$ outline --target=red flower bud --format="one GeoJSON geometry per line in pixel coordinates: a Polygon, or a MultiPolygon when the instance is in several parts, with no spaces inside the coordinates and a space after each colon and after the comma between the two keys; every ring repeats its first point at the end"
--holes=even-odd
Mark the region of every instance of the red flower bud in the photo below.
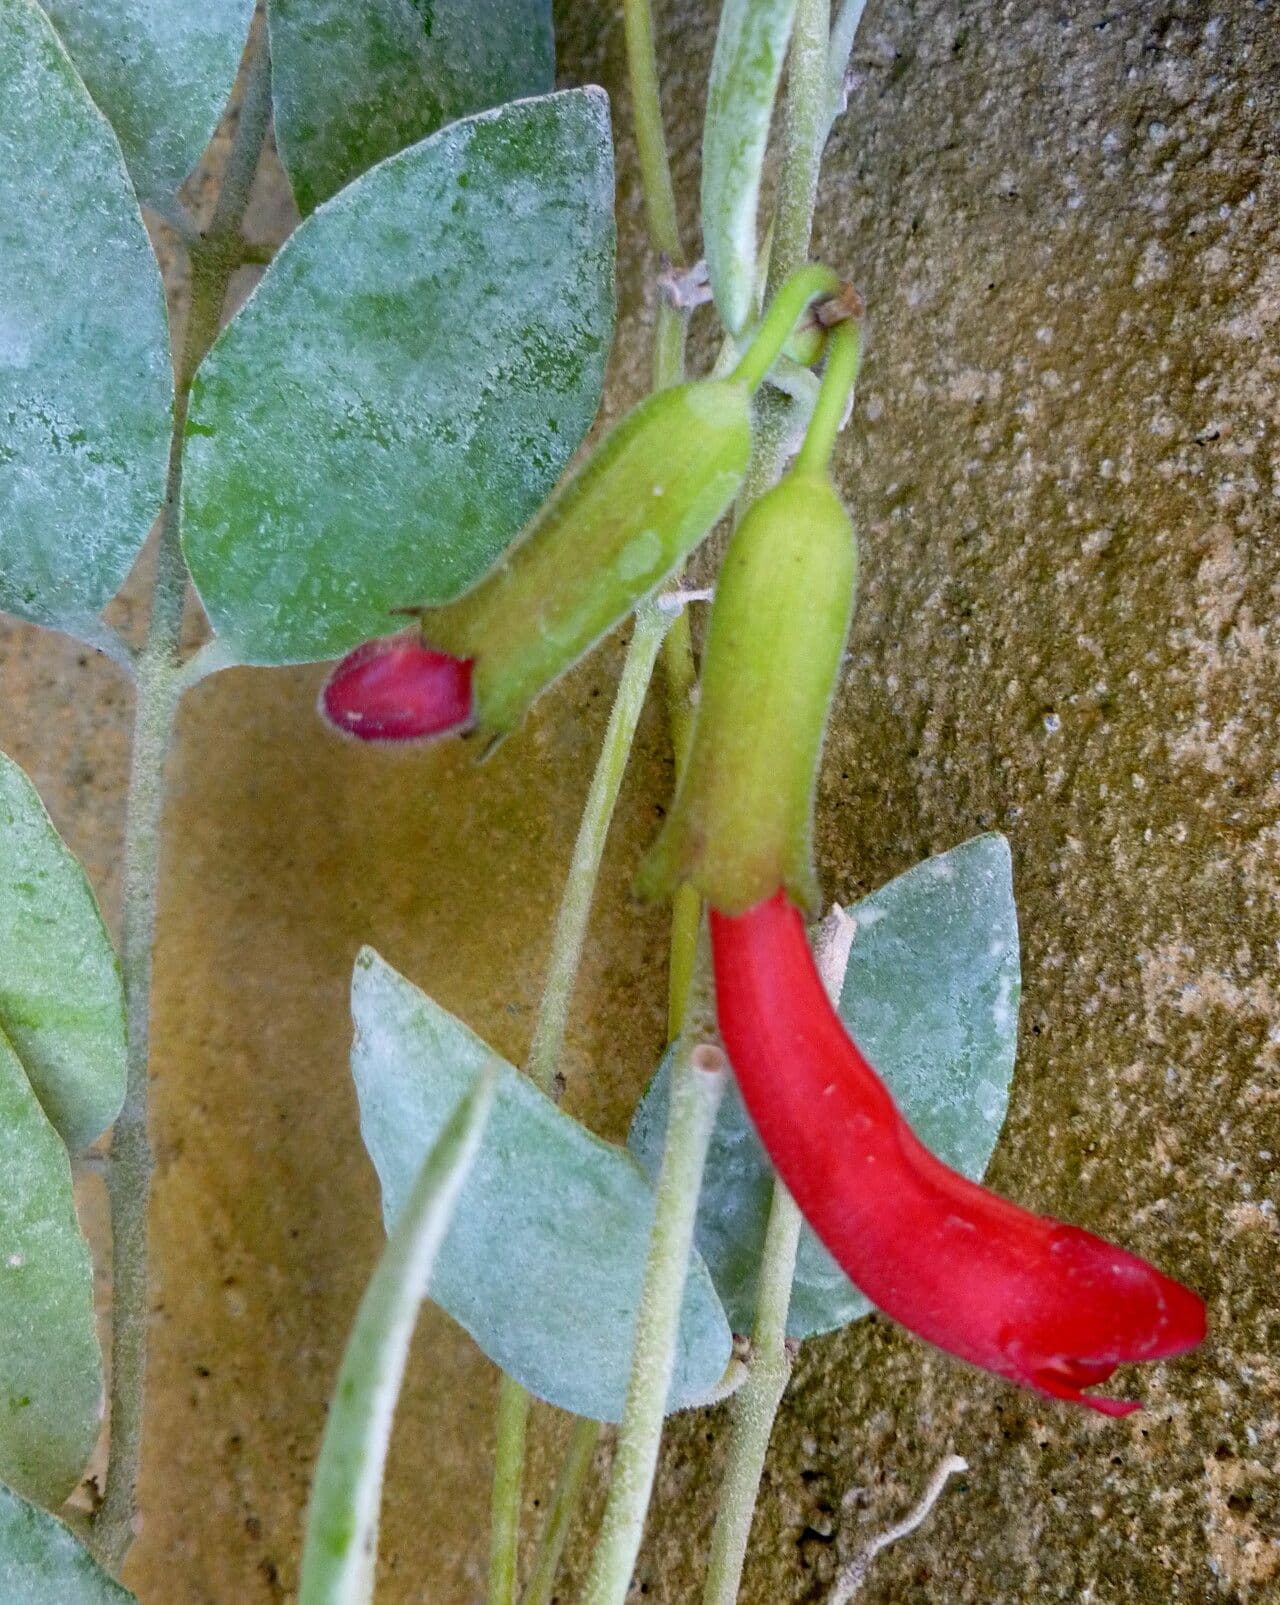
{"type": "Polygon", "coordinates": [[[334,670],[321,693],[320,711],[335,728],[365,741],[396,742],[441,736],[465,730],[473,724],[472,662],[424,647],[417,633],[367,641],[347,655],[334,670]]]}
{"type": "Polygon", "coordinates": [[[1105,1380],[1120,1363],[1168,1358],[1196,1347],[1206,1332],[1201,1298],[1139,1258],[1083,1230],[1021,1209],[947,1168],[920,1143],[833,1010],[813,963],[800,914],[780,892],[741,915],[710,914],[719,1026],[748,1111],[777,1171],[809,1223],[854,1283],[885,1313],[936,1346],[1019,1384],[1114,1415],[1129,1414],[1139,1403],[1087,1395],[1081,1389],[1105,1380]]]}

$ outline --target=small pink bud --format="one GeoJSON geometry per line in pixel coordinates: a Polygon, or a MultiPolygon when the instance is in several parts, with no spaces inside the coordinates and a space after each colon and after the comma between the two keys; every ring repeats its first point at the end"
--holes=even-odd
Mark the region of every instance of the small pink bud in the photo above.
{"type": "Polygon", "coordinates": [[[321,693],[320,711],[336,729],[365,741],[398,742],[435,737],[464,731],[473,724],[472,660],[455,657],[426,647],[416,633],[367,641],[347,655],[334,670],[321,693]]]}

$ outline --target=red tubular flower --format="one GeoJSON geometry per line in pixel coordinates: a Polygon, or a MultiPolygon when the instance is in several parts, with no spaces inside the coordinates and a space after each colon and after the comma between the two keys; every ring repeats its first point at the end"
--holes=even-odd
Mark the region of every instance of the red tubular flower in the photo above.
{"type": "Polygon", "coordinates": [[[365,741],[397,742],[441,736],[466,730],[473,722],[472,661],[430,649],[414,634],[371,640],[352,651],[336,666],[320,696],[320,711],[335,728],[365,741]]]}
{"type": "Polygon", "coordinates": [[[800,914],[780,891],[741,915],[710,914],[719,1026],[747,1108],[773,1164],[807,1220],[850,1278],[878,1308],[923,1338],[962,1359],[1041,1392],[1118,1417],[1140,1407],[1137,1402],[1087,1395],[1082,1389],[1103,1381],[1122,1363],[1168,1358],[1196,1347],[1206,1332],[1201,1298],[1144,1261],[1081,1229],[1020,1209],[947,1168],[919,1142],[835,1013],[813,963],[800,914]]]}

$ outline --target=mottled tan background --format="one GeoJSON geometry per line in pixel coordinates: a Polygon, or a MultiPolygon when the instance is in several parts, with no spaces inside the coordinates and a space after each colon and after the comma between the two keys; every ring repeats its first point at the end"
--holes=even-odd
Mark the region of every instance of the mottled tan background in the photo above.
{"type": "MultiPolygon", "coordinates": [[[[961,1370],[877,1320],[806,1347],[774,1446],[744,1594],[751,1605],[819,1601],[838,1560],[909,1504],[931,1465],[950,1448],[971,1460],[925,1531],[877,1561],[866,1602],[1262,1602],[1280,1597],[1280,1315],[1276,1315],[1280,776],[1274,737],[1280,469],[1280,13],[1270,0],[870,0],[856,55],[857,84],[830,151],[818,247],[867,293],[872,329],[858,426],[840,453],[841,474],[864,533],[865,587],[821,796],[821,850],[828,891],[847,899],[979,829],[1002,828],[1014,844],[1026,964],[1022,1060],[993,1181],[1023,1201],[1121,1236],[1208,1294],[1214,1335],[1201,1355],[1141,1378],[1149,1409],[1121,1424],[1067,1412],[961,1370]]],[[[559,884],[619,659],[616,645],[594,657],[481,772],[450,749],[390,758],[327,739],[310,715],[319,672],[228,672],[195,690],[182,712],[167,822],[155,1047],[155,1303],[144,1532],[127,1574],[146,1605],[261,1605],[294,1598],[302,1502],[341,1345],[380,1237],[346,1066],[346,983],[357,946],[367,940],[513,1057],[525,1044],[559,884]]],[[[379,1600],[466,1605],[481,1599],[494,1372],[443,1316],[425,1314],[394,1448],[379,1600]]],[[[116,914],[128,698],[113,670],[63,639],[0,624],[0,743],[27,766],[116,914]]],[[[626,885],[670,780],[661,716],[649,712],[611,848],[574,1023],[569,1097],[576,1113],[618,1137],[660,1042],[663,920],[629,906],[626,885]]],[[[616,411],[643,383],[646,314],[639,209],[616,3],[580,0],[560,8],[563,79],[606,84],[619,127],[622,333],[609,406],[616,411]]],[[[672,1434],[637,1592],[656,1603],[695,1600],[726,1416],[683,1419],[672,1434]]],[[[691,204],[713,5],[657,0],[682,198],[691,204]]],[[[266,173],[254,223],[265,238],[285,225],[279,176],[266,173]]],[[[531,1492],[544,1489],[561,1423],[541,1423],[531,1492]]]]}

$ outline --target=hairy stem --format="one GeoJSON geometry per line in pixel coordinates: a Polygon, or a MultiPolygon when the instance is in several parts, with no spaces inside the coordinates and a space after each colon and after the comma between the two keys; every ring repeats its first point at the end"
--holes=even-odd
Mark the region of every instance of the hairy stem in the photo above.
{"type": "Polygon", "coordinates": [[[528,1075],[547,1095],[555,1097],[573,988],[581,959],[591,908],[608,831],[659,648],[671,617],[653,602],[639,608],[604,739],[588,793],[559,910],[547,979],[526,1065],[528,1075]]]}
{"type": "MultiPolygon", "coordinates": [[[[782,1182],[776,1179],[761,1262],[747,1380],[735,1395],[727,1463],[721,1487],[703,1605],[731,1605],[737,1600],[759,1486],[776,1415],[790,1378],[792,1361],[785,1337],[798,1246],[804,1219],[782,1182]]],[[[819,932],[816,961],[832,1003],[838,1002],[855,927],[851,917],[834,907],[819,932]]]]}
{"type": "Polygon", "coordinates": [[[555,1583],[568,1534],[584,1489],[601,1430],[600,1423],[584,1418],[577,1418],[564,1459],[529,1584],[521,1605],[551,1605],[555,1583]]]}
{"type": "Polygon", "coordinates": [[[211,243],[192,245],[190,298],[182,344],[175,367],[175,396],[165,496],[161,513],[147,638],[136,665],[137,691],[125,827],[122,965],[127,1007],[128,1069],[126,1099],[113,1131],[106,1169],[111,1214],[113,1283],[110,1442],[104,1501],[94,1521],[95,1548],[106,1565],[117,1571],[133,1540],[142,1437],[149,1302],[147,1217],[153,1161],[148,1129],[150,1007],[166,760],[179,693],[178,654],[187,580],[180,542],[182,452],[190,389],[199,364],[216,336],[230,270],[212,238],[239,225],[271,108],[264,32],[259,25],[250,44],[240,118],[208,237],[211,243]]]}
{"type": "Polygon", "coordinates": [[[624,28],[639,160],[650,235],[655,247],[680,268],[684,260],[661,108],[651,0],[623,0],[624,28]]]}
{"type": "Polygon", "coordinates": [[[783,112],[783,160],[773,226],[766,295],[766,303],[808,259],[822,155],[830,124],[828,120],[831,22],[829,0],[798,0],[788,60],[788,86],[783,112]]]}
{"type": "Polygon", "coordinates": [[[609,1493],[582,1605],[622,1605],[628,1592],[645,1525],[675,1362],[675,1350],[703,1167],[728,1069],[723,1051],[702,1041],[696,1005],[673,1062],[670,1113],[640,1306],[637,1319],[628,1391],[616,1451],[609,1493]]]}
{"type": "MultiPolygon", "coordinates": [[[[578,971],[605,844],[631,747],[669,615],[652,602],[639,610],[581,821],[558,914],[548,971],[526,1065],[527,1073],[543,1092],[558,1101],[560,1068],[571,999],[578,971]]],[[[531,1398],[512,1378],[504,1376],[500,1396],[491,1532],[489,1605],[513,1605],[518,1585],[517,1561],[522,1487],[521,1471],[531,1398]]]]}

